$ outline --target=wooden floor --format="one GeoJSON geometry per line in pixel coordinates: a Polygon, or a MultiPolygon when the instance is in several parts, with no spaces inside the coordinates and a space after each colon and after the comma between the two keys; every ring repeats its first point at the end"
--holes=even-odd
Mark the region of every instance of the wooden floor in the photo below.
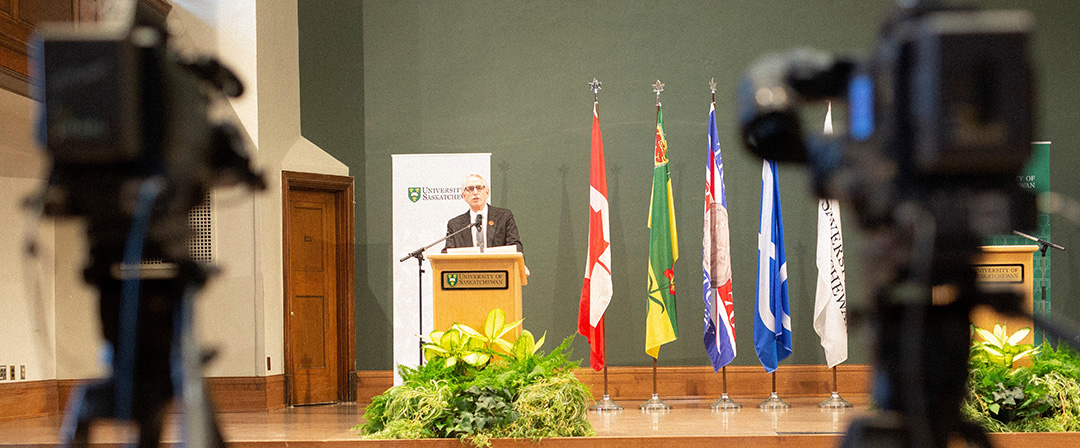
{"type": "MultiPolygon", "coordinates": [[[[687,448],[702,447],[833,447],[838,445],[845,427],[852,418],[867,412],[865,400],[853,399],[856,408],[839,412],[819,409],[816,405],[821,399],[794,398],[786,400],[793,406],[787,411],[761,411],[755,407],[760,399],[739,399],[745,408],[732,412],[716,412],[709,410],[707,401],[670,402],[674,409],[665,413],[644,413],[636,409],[639,403],[620,403],[628,409],[617,413],[590,413],[589,418],[599,436],[592,438],[552,438],[541,441],[543,447],[606,447],[629,448],[652,446],[687,448]]],[[[244,448],[307,447],[462,447],[458,441],[451,439],[388,441],[365,441],[350,428],[361,422],[363,409],[354,404],[299,407],[264,412],[219,414],[223,432],[230,446],[244,448]]],[[[59,445],[60,416],[0,421],[0,446],[53,447],[59,445]]],[[[1019,434],[1015,435],[995,435],[994,440],[998,447],[1031,447],[1044,448],[1080,446],[1080,434],[1019,434]]],[[[115,424],[100,424],[91,434],[91,444],[96,447],[120,446],[125,440],[131,440],[131,430],[115,424]]],[[[176,423],[170,423],[164,438],[167,446],[177,446],[176,423]]],[[[530,441],[496,440],[493,446],[536,446],[530,441]]]]}

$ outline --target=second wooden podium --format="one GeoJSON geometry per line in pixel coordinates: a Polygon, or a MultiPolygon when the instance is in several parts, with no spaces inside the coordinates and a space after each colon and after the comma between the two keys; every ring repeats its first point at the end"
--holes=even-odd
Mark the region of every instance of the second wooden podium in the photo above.
{"type": "MultiPolygon", "coordinates": [[[[1023,310],[1032,314],[1033,306],[1033,253],[1040,247],[1035,245],[1011,245],[1009,246],[981,246],[981,252],[972,263],[979,287],[989,291],[1000,290],[1012,290],[1021,294],[1023,310]]],[[[1032,319],[1021,316],[1005,316],[984,305],[980,305],[971,312],[971,321],[977,327],[992,331],[996,324],[1006,324],[1008,335],[1026,327],[1034,328],[1032,319]]],[[[954,300],[956,293],[948,287],[938,286],[933,289],[933,304],[945,304],[954,300]]],[[[1027,344],[1034,344],[1034,332],[1027,335],[1020,343],[1027,344]]]]}
{"type": "MultiPolygon", "coordinates": [[[[500,307],[506,314],[507,323],[522,319],[521,287],[528,283],[522,253],[476,253],[471,254],[433,254],[428,256],[433,272],[433,313],[435,330],[445,331],[454,323],[461,323],[483,332],[483,327],[488,311],[500,307]]],[[[521,327],[517,326],[513,333],[519,336],[521,327]]]]}

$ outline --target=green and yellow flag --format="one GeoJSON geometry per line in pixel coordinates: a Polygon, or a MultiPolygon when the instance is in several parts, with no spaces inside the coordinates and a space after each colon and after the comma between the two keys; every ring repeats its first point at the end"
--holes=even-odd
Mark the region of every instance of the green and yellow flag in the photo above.
{"type": "Polygon", "coordinates": [[[648,306],[646,324],[646,335],[645,352],[657,359],[660,346],[677,339],[677,316],[675,303],[674,264],[678,257],[676,224],[667,154],[667,144],[663,128],[662,112],[658,103],[657,115],[656,138],[652,194],[650,204],[649,224],[650,234],[648,283],[648,306]]]}

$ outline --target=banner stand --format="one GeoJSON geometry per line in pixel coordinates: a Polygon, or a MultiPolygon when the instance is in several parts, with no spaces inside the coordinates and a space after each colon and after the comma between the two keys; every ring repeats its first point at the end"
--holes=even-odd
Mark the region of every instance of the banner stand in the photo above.
{"type": "Polygon", "coordinates": [[[772,391],[769,397],[757,405],[758,409],[775,410],[786,409],[790,408],[790,405],[778,397],[776,389],[776,371],[772,371],[772,391]]]}
{"type": "MultiPolygon", "coordinates": [[[[490,180],[491,153],[463,153],[459,154],[391,154],[393,176],[391,184],[392,206],[392,247],[393,259],[406,259],[419,248],[447,235],[447,221],[469,209],[461,193],[462,180],[469,174],[478,174],[490,180]]],[[[417,267],[407,262],[393,263],[393,295],[391,315],[393,336],[393,369],[396,374],[399,366],[418,367],[423,359],[422,339],[433,329],[433,280],[426,257],[433,255],[420,252],[417,267]]],[[[394,384],[401,384],[401,376],[394,374],[394,384]]],[[[431,247],[432,252],[440,251],[442,247],[431,247]]],[[[493,191],[496,185],[488,185],[493,191]]]]}
{"type": "Polygon", "coordinates": [[[714,411],[729,410],[737,410],[742,408],[742,405],[730,398],[727,391],[727,387],[726,364],[722,369],[722,383],[723,391],[721,397],[710,405],[710,409],[714,411]]]}
{"type": "Polygon", "coordinates": [[[591,411],[601,412],[615,412],[622,411],[624,407],[611,399],[608,390],[608,383],[607,364],[604,367],[604,391],[603,398],[588,409],[591,411]]]}
{"type": "Polygon", "coordinates": [[[833,379],[832,386],[832,391],[830,397],[819,404],[818,407],[821,408],[834,409],[849,408],[854,407],[852,403],[847,401],[840,396],[838,392],[837,373],[837,367],[833,366],[831,370],[833,379]]]}
{"type": "MultiPolygon", "coordinates": [[[[605,360],[603,371],[604,373],[603,379],[604,391],[603,398],[595,404],[589,408],[589,410],[598,412],[613,411],[615,412],[622,411],[624,407],[612,400],[608,392],[608,366],[605,360]]],[[[603,333],[605,336],[603,339],[604,353],[606,353],[606,325],[603,328],[603,333]]]]}
{"type": "Polygon", "coordinates": [[[671,406],[659,398],[657,391],[657,358],[654,358],[653,369],[652,373],[653,379],[653,392],[651,398],[639,406],[640,410],[648,412],[666,412],[670,410],[671,406]]]}

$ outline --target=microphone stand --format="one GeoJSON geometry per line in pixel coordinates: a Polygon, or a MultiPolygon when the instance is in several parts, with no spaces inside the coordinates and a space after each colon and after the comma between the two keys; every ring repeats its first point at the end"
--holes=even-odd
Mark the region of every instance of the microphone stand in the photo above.
{"type": "Polygon", "coordinates": [[[423,268],[424,252],[431,247],[444,241],[470,228],[477,227],[482,222],[477,222],[464,227],[410,253],[399,260],[399,262],[403,262],[411,258],[416,258],[418,265],[418,299],[419,311],[418,315],[419,319],[419,333],[421,337],[419,344],[420,349],[419,356],[419,365],[423,365],[424,360],[423,351],[423,333],[422,329],[423,323],[422,283],[424,270],[423,268]]]}
{"type": "MultiPolygon", "coordinates": [[[[1036,237],[1014,230],[1013,233],[1019,236],[1026,238],[1035,242],[1039,245],[1041,257],[1041,274],[1042,272],[1041,289],[1040,316],[1041,318],[1046,319],[1045,309],[1046,299],[1046,285],[1045,281],[1046,271],[1046,252],[1049,247],[1065,251],[1064,247],[1046,240],[1036,237]]],[[[1042,339],[1046,339],[1044,335],[1042,339]]],[[[1040,341],[1041,343],[1046,341],[1040,341]]]]}

